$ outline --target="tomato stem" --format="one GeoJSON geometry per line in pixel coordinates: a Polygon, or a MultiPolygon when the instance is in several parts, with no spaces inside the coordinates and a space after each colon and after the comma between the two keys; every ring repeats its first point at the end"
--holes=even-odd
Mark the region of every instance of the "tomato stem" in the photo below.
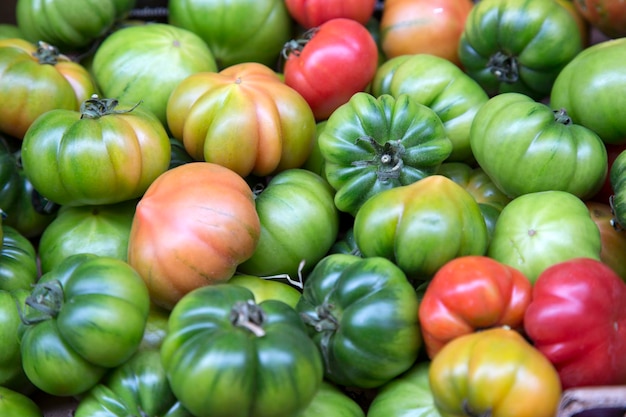
{"type": "Polygon", "coordinates": [[[37,44],[37,50],[33,54],[40,64],[55,65],[57,64],[59,60],[68,60],[70,59],[61,54],[58,48],[43,41],[39,41],[37,44]]]}
{"type": "Polygon", "coordinates": [[[555,110],[553,111],[555,116],[555,120],[557,123],[561,123],[565,125],[570,125],[572,122],[571,118],[570,118],[565,109],[561,108],[563,109],[555,110]]]}
{"type": "Polygon", "coordinates": [[[319,28],[315,27],[304,32],[302,36],[298,39],[294,39],[287,41],[284,45],[282,49],[281,54],[284,59],[288,59],[289,55],[294,54],[295,56],[299,56],[304,47],[313,37],[317,32],[319,28]]]}
{"type": "Polygon", "coordinates": [[[30,295],[26,298],[25,302],[26,306],[30,307],[34,315],[23,314],[22,310],[18,309],[20,317],[23,323],[28,325],[44,321],[56,317],[61,309],[63,304],[64,296],[62,285],[58,280],[41,283],[36,284],[30,295]]]}
{"type": "Polygon", "coordinates": [[[100,99],[97,94],[93,94],[90,99],[85,100],[81,105],[80,109],[81,115],[81,119],[85,118],[96,119],[109,114],[122,114],[131,112],[143,102],[141,100],[129,109],[119,110],[115,109],[119,103],[117,99],[100,99]]]}
{"type": "Polygon", "coordinates": [[[260,337],[265,336],[265,330],[261,327],[266,319],[266,313],[261,307],[252,300],[238,301],[233,307],[231,311],[231,321],[235,326],[242,327],[252,332],[255,336],[260,337]]]}
{"type": "Polygon", "coordinates": [[[491,72],[499,81],[507,83],[516,83],[519,79],[519,70],[517,58],[498,51],[493,55],[490,58],[487,65],[491,72]]]}
{"type": "Polygon", "coordinates": [[[364,141],[371,145],[374,151],[374,157],[369,160],[354,161],[351,165],[358,166],[365,166],[378,165],[377,176],[380,181],[385,182],[391,179],[398,179],[404,165],[403,156],[405,152],[405,148],[399,140],[385,142],[383,146],[370,136],[357,137],[357,141],[364,141]]]}

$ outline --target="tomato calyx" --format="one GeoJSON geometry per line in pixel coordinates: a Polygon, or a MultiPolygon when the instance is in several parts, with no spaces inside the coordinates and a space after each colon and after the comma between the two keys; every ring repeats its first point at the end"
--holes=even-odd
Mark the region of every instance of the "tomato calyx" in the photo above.
{"type": "Polygon", "coordinates": [[[235,303],[230,313],[230,321],[235,326],[244,328],[248,330],[258,337],[263,337],[266,333],[262,326],[267,317],[265,311],[257,304],[252,299],[235,303]]]}
{"type": "Polygon", "coordinates": [[[58,48],[43,41],[37,41],[37,48],[33,55],[38,61],[41,65],[55,65],[61,60],[65,61],[69,61],[69,58],[62,54],[58,48]]]}
{"type": "Polygon", "coordinates": [[[330,347],[331,338],[335,333],[339,327],[339,322],[336,317],[332,314],[332,310],[336,307],[331,303],[325,300],[322,304],[316,307],[314,313],[301,313],[300,316],[305,324],[312,327],[316,332],[323,333],[320,342],[320,347],[326,368],[328,372],[332,372],[332,368],[329,361],[331,346],[330,347]]]}
{"type": "Polygon", "coordinates": [[[378,165],[377,175],[378,179],[383,182],[393,179],[398,179],[404,165],[402,157],[405,152],[405,148],[399,140],[395,141],[387,141],[383,146],[370,136],[366,136],[357,138],[357,141],[366,141],[373,147],[375,154],[373,158],[368,160],[354,161],[351,165],[360,166],[378,165]]]}
{"type": "Polygon", "coordinates": [[[284,59],[288,59],[289,55],[294,54],[295,56],[299,56],[305,45],[312,39],[319,29],[315,27],[304,32],[300,38],[290,40],[285,43],[281,52],[281,54],[284,59]]]}
{"type": "Polygon", "coordinates": [[[131,112],[143,102],[141,100],[129,109],[119,110],[115,109],[120,102],[116,99],[100,99],[97,94],[93,94],[90,99],[85,100],[80,106],[81,119],[85,118],[96,119],[109,114],[122,114],[131,112]]]}
{"type": "Polygon", "coordinates": [[[555,116],[555,122],[560,123],[564,125],[568,125],[572,124],[572,121],[566,110],[562,107],[561,109],[553,111],[555,116]]]}
{"type": "Polygon", "coordinates": [[[56,317],[61,309],[63,304],[64,296],[62,285],[58,280],[47,282],[35,284],[33,291],[25,300],[25,304],[32,309],[28,311],[33,314],[24,314],[18,305],[19,314],[23,323],[27,325],[38,323],[56,317]]]}
{"type": "Polygon", "coordinates": [[[499,81],[507,83],[516,83],[519,79],[519,67],[517,58],[499,51],[492,55],[487,63],[487,66],[491,72],[499,81]]]}

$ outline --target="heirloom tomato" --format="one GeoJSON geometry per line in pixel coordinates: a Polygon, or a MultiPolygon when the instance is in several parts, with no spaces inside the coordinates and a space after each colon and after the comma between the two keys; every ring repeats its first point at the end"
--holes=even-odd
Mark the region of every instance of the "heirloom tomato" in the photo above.
{"type": "Polygon", "coordinates": [[[43,411],[35,401],[27,395],[3,386],[0,386],[0,415],[7,416],[32,417],[44,417],[43,411]]]}
{"type": "Polygon", "coordinates": [[[626,4],[621,0],[573,0],[574,5],[580,14],[594,27],[600,30],[602,33],[611,38],[620,38],[626,36],[626,4]]]}
{"type": "Polygon", "coordinates": [[[197,72],[218,70],[213,53],[199,36],[185,29],[162,23],[131,25],[115,31],[104,39],[95,52],[91,66],[91,70],[104,96],[111,97],[123,102],[140,102],[155,115],[166,126],[166,111],[167,101],[172,91],[183,79],[197,72]]]}
{"type": "Polygon", "coordinates": [[[2,224],[1,229],[2,245],[0,248],[0,289],[10,291],[21,289],[30,290],[32,286],[37,280],[39,276],[37,250],[31,241],[14,228],[10,226],[2,224]]]}
{"type": "Polygon", "coordinates": [[[502,93],[493,97],[479,109],[474,118],[470,132],[470,144],[475,158],[481,168],[506,195],[512,198],[528,193],[553,190],[566,191],[583,199],[588,199],[595,195],[602,186],[607,175],[607,154],[605,145],[599,136],[592,130],[572,122],[565,109],[554,110],[547,105],[536,101],[522,93],[502,93]]]}
{"type": "Polygon", "coordinates": [[[594,201],[586,201],[585,203],[589,211],[592,218],[598,227],[600,231],[602,246],[600,254],[600,260],[609,266],[625,281],[626,281],[626,246],[626,230],[614,226],[613,222],[614,216],[611,206],[607,203],[602,203],[594,201]]]}
{"type": "Polygon", "coordinates": [[[0,282],[0,333],[3,337],[2,348],[0,351],[0,387],[8,388],[22,393],[29,394],[34,391],[34,387],[27,377],[22,366],[21,351],[18,333],[19,326],[21,323],[20,310],[18,307],[24,303],[29,293],[28,289],[5,290],[3,283],[0,282]]]}
{"type": "Polygon", "coordinates": [[[571,193],[556,190],[525,194],[514,199],[503,209],[497,221],[487,253],[489,257],[520,270],[531,282],[535,282],[542,271],[553,264],[577,257],[587,257],[600,260],[601,244],[600,232],[583,201],[571,193]]]}
{"type": "Polygon", "coordinates": [[[149,350],[158,350],[160,347],[164,338],[167,333],[167,325],[170,312],[169,310],[158,306],[152,302],[150,304],[150,309],[141,343],[138,348],[138,351],[149,350]]]}
{"type": "Polygon", "coordinates": [[[84,49],[100,38],[104,37],[114,24],[126,17],[135,5],[136,0],[83,0],[76,2],[69,0],[17,0],[16,7],[16,18],[18,27],[27,39],[31,41],[44,41],[55,45],[67,52],[84,49]]]}
{"type": "Polygon", "coordinates": [[[108,370],[119,366],[130,358],[137,350],[144,332],[150,306],[149,294],[145,284],[136,271],[126,263],[118,259],[84,253],[70,256],[50,271],[43,274],[21,306],[23,322],[19,330],[23,367],[28,378],[37,388],[51,395],[68,396],[81,394],[93,387],[108,370]]]}
{"type": "Polygon", "coordinates": [[[610,198],[610,205],[614,215],[613,225],[621,230],[626,230],[626,150],[620,153],[613,162],[609,175],[611,186],[615,193],[610,198]]]}
{"type": "Polygon", "coordinates": [[[459,42],[459,58],[464,70],[482,86],[490,96],[505,92],[516,92],[525,94],[535,99],[543,99],[549,95],[555,79],[563,67],[584,48],[576,20],[568,10],[553,0],[481,0],[471,9],[459,42]]]}
{"type": "Polygon", "coordinates": [[[428,356],[432,358],[449,342],[459,336],[492,327],[507,326],[516,330],[522,330],[524,313],[531,299],[532,284],[520,271],[486,256],[461,256],[446,263],[437,271],[427,286],[419,307],[419,316],[424,342],[428,356]]]}
{"type": "Polygon", "coordinates": [[[323,356],[325,379],[339,385],[358,388],[374,388],[382,385],[409,369],[416,359],[422,344],[417,314],[419,301],[415,292],[402,270],[389,260],[378,257],[362,258],[354,255],[340,254],[331,254],[320,260],[305,280],[302,295],[296,307],[307,328],[309,334],[323,356]]]}
{"type": "Polygon", "coordinates": [[[622,385],[626,383],[626,298],[626,283],[607,265],[595,259],[585,258],[575,258],[552,265],[541,273],[534,284],[532,299],[525,313],[524,322],[525,332],[533,344],[557,368],[563,388],[591,386],[622,385]]]}
{"type": "Polygon", "coordinates": [[[300,291],[294,287],[284,282],[268,278],[260,277],[252,275],[240,274],[238,273],[228,280],[229,284],[241,286],[246,288],[252,292],[257,303],[270,299],[279,300],[295,308],[296,305],[301,295],[300,291]]]}
{"type": "Polygon", "coordinates": [[[339,227],[339,212],[334,203],[334,191],[326,181],[318,175],[303,169],[293,168],[279,173],[270,178],[267,184],[259,183],[252,188],[255,193],[255,204],[261,225],[260,239],[252,256],[238,266],[237,270],[243,273],[263,276],[284,274],[296,281],[301,272],[307,273],[328,251],[337,238],[339,227]]]}
{"type": "Polygon", "coordinates": [[[336,18],[346,18],[354,20],[364,25],[366,25],[372,17],[376,9],[376,0],[285,0],[285,4],[291,17],[304,29],[309,29],[319,26],[329,20],[336,18]]]}
{"type": "Polygon", "coordinates": [[[459,41],[470,11],[474,6],[474,2],[470,0],[385,0],[380,22],[381,42],[381,47],[386,57],[391,58],[403,55],[422,54],[429,54],[449,60],[456,65],[460,65],[458,54],[459,41]]]}
{"type": "Polygon", "coordinates": [[[363,257],[381,256],[392,261],[402,269],[409,279],[416,281],[429,280],[445,263],[459,256],[474,255],[483,255],[487,250],[489,237],[487,227],[478,203],[469,192],[447,177],[440,175],[432,175],[411,184],[382,191],[365,202],[355,217],[353,229],[356,243],[363,257]]]}
{"type": "Polygon", "coordinates": [[[167,102],[167,124],[174,137],[183,142],[186,150],[196,161],[204,161],[222,165],[245,177],[249,175],[264,176],[276,173],[286,169],[300,167],[310,155],[316,132],[315,120],[312,111],[301,95],[283,82],[275,71],[260,63],[249,62],[231,66],[219,72],[201,72],[187,77],[174,88],[167,102]]]}
{"type": "Polygon", "coordinates": [[[188,293],[174,306],[169,319],[169,328],[161,349],[161,359],[173,393],[195,417],[290,417],[305,409],[312,401],[323,380],[323,367],[321,355],[313,341],[308,336],[303,322],[292,307],[278,300],[267,300],[257,303],[252,292],[244,287],[224,283],[198,288],[188,293]]]}
{"type": "Polygon", "coordinates": [[[78,110],[82,102],[98,91],[95,81],[86,68],[60,53],[57,47],[43,42],[35,44],[19,39],[0,40],[0,131],[21,140],[30,125],[43,113],[55,109],[78,110]]]}
{"type": "Polygon", "coordinates": [[[336,191],[334,198],[335,204],[340,211],[355,215],[363,204],[370,198],[382,191],[409,184],[435,173],[441,164],[449,155],[452,149],[451,141],[447,137],[442,122],[434,111],[403,93],[396,98],[387,94],[376,97],[366,92],[358,92],[332,113],[318,139],[320,151],[324,159],[324,171],[326,180],[336,191]]]}
{"type": "Polygon", "coordinates": [[[198,35],[208,46],[214,55],[219,69],[246,62],[255,62],[274,67],[280,55],[283,44],[288,41],[292,31],[292,21],[286,6],[284,0],[214,0],[210,1],[198,0],[168,0],[168,23],[188,30],[198,35]]]}
{"type": "Polygon", "coordinates": [[[429,370],[429,380],[435,404],[442,417],[465,416],[521,417],[555,417],[562,392],[562,388],[557,371],[542,353],[526,341],[519,332],[503,327],[496,327],[458,337],[447,344],[431,362],[429,370]]]}
{"type": "Polygon", "coordinates": [[[12,23],[0,23],[0,39],[11,39],[16,38],[25,39],[24,35],[17,25],[12,23]]]}
{"type": "Polygon", "coordinates": [[[552,108],[559,109],[564,108],[574,123],[582,125],[596,132],[606,144],[626,144],[626,119],[621,111],[616,111],[626,107],[626,95],[621,93],[626,87],[626,68],[623,64],[626,59],[626,38],[611,39],[589,46],[568,63],[560,72],[554,83],[550,96],[550,104],[552,108]]]}
{"type": "Polygon", "coordinates": [[[150,186],[137,205],[131,228],[128,244],[128,261],[140,274],[148,286],[152,299],[156,304],[169,309],[186,293],[198,287],[226,281],[232,277],[238,265],[252,256],[260,236],[260,221],[255,206],[253,192],[243,178],[233,171],[220,165],[204,162],[192,162],[170,169],[157,178],[150,186]]]}
{"type": "Polygon", "coordinates": [[[478,110],[489,98],[481,86],[458,67],[451,62],[443,58],[428,54],[412,54],[390,58],[379,67],[371,84],[372,94],[376,96],[387,94],[397,97],[401,94],[406,94],[420,103],[432,109],[439,117],[443,123],[446,133],[452,144],[452,150],[446,161],[473,162],[469,141],[470,127],[475,114],[478,110]]]}
{"type": "Polygon", "coordinates": [[[335,385],[323,380],[310,405],[295,417],[318,417],[322,416],[345,417],[365,417],[365,412],[359,403],[345,392],[335,385]]]}
{"type": "MultiPolygon", "coordinates": [[[[610,204],[611,197],[614,193],[610,180],[610,175],[607,175],[603,184],[599,191],[590,199],[594,201],[605,204],[610,204]]],[[[605,144],[607,155],[607,160],[608,172],[610,173],[613,164],[618,155],[623,151],[626,150],[626,142],[622,144],[605,144]]]]}
{"type": "Polygon", "coordinates": [[[366,26],[354,20],[345,18],[334,18],[306,32],[301,38],[292,40],[286,43],[283,50],[285,61],[283,70],[285,83],[300,93],[310,106],[317,121],[326,120],[336,108],[348,101],[354,93],[365,91],[372,79],[378,66],[378,45],[366,26]]]}

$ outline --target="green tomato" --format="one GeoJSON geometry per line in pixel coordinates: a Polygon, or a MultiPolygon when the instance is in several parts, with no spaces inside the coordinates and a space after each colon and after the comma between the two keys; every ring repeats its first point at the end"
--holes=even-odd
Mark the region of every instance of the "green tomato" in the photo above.
{"type": "Polygon", "coordinates": [[[43,413],[39,406],[35,402],[35,401],[26,395],[3,386],[0,386],[0,415],[5,416],[34,417],[44,417],[43,413]]]}
{"type": "Polygon", "coordinates": [[[387,94],[376,97],[364,92],[359,92],[332,113],[318,139],[321,153],[324,158],[326,179],[335,190],[335,204],[340,211],[354,215],[368,199],[382,191],[409,184],[435,173],[442,162],[451,154],[452,144],[438,115],[431,109],[412,98],[407,94],[401,94],[397,98],[387,94]]]}
{"type": "Polygon", "coordinates": [[[254,300],[258,303],[271,299],[282,301],[294,308],[300,298],[301,294],[299,290],[292,286],[284,282],[271,279],[250,275],[240,274],[236,274],[227,281],[230,284],[241,286],[250,290],[254,295],[254,300]]]}
{"type": "Polygon", "coordinates": [[[95,385],[108,369],[119,366],[133,355],[142,341],[150,306],[148,289],[139,274],[125,262],[114,258],[82,253],[67,257],[63,262],[40,278],[22,307],[24,323],[20,330],[22,359],[25,372],[34,385],[49,394],[63,396],[81,394],[95,385]]]}
{"type": "Polygon", "coordinates": [[[606,144],[621,144],[626,143],[626,119],[621,112],[614,109],[623,109],[626,105],[626,97],[621,93],[626,87],[626,69],[623,64],[626,59],[626,38],[619,38],[598,43],[586,48],[566,65],[559,74],[555,81],[550,97],[550,105],[556,109],[566,109],[573,122],[584,126],[596,132],[606,144]]]}
{"type": "Polygon", "coordinates": [[[477,113],[471,128],[470,141],[473,153],[479,165],[500,189],[511,198],[527,193],[552,190],[567,191],[583,199],[587,199],[595,195],[603,185],[606,177],[608,164],[606,147],[599,136],[591,130],[581,125],[574,124],[564,109],[554,111],[548,106],[520,93],[502,93],[490,99],[477,113]]]}
{"type": "Polygon", "coordinates": [[[572,258],[583,257],[600,260],[601,243],[600,232],[589,211],[582,200],[568,192],[555,190],[525,194],[514,199],[503,209],[497,222],[487,254],[491,258],[516,268],[522,272],[533,284],[544,269],[552,265],[572,258]]]}
{"type": "Polygon", "coordinates": [[[2,224],[2,245],[0,249],[0,290],[11,291],[19,289],[30,290],[33,284],[37,281],[39,274],[37,259],[37,252],[32,242],[15,229],[10,226],[2,224]]]}
{"type": "Polygon", "coordinates": [[[3,344],[0,350],[0,386],[15,390],[21,393],[30,393],[34,388],[26,376],[22,364],[20,345],[18,334],[18,329],[21,322],[20,311],[17,307],[24,303],[29,291],[25,289],[19,289],[12,291],[0,290],[0,333],[3,337],[3,344]]]}
{"type": "Polygon", "coordinates": [[[609,176],[611,187],[614,193],[610,198],[610,204],[614,217],[612,221],[614,227],[618,229],[626,229],[626,151],[621,151],[611,165],[609,176]]]}
{"type": "Polygon", "coordinates": [[[168,22],[172,25],[186,29],[198,35],[207,44],[214,55],[220,69],[244,62],[258,62],[271,67],[275,67],[283,47],[291,38],[293,22],[283,0],[220,0],[216,1],[190,0],[169,0],[168,5],[168,22]]]}
{"type": "Polygon", "coordinates": [[[22,32],[17,25],[13,24],[5,23],[0,23],[0,39],[26,38],[22,32]]]}
{"type": "Polygon", "coordinates": [[[127,260],[128,242],[137,200],[130,200],[120,203],[107,205],[87,206],[62,206],[58,212],[56,217],[43,232],[39,241],[38,250],[42,273],[48,272],[70,255],[78,253],[89,253],[116,258],[125,261],[127,260]]]}
{"type": "Polygon", "coordinates": [[[200,287],[185,295],[174,307],[170,315],[168,333],[161,347],[161,359],[173,392],[184,407],[197,417],[291,417],[307,407],[317,392],[323,379],[323,367],[321,355],[307,333],[303,323],[293,308],[279,300],[267,300],[256,304],[253,292],[244,287],[226,283],[200,287]]]}
{"type": "Polygon", "coordinates": [[[310,336],[322,354],[325,367],[325,379],[339,385],[368,389],[379,387],[408,369],[416,359],[422,343],[419,322],[417,317],[418,303],[417,294],[401,269],[389,260],[379,257],[362,258],[354,255],[340,254],[331,254],[320,260],[305,281],[302,295],[296,307],[306,325],[310,336]]]}
{"type": "Polygon", "coordinates": [[[307,408],[294,417],[319,417],[323,416],[342,417],[365,417],[364,411],[358,403],[335,385],[325,381],[323,381],[313,399],[307,408]]]}
{"type": "Polygon", "coordinates": [[[517,92],[525,94],[535,99],[543,99],[549,95],[554,82],[561,69],[583,49],[582,41],[577,23],[569,11],[556,1],[534,0],[480,0],[471,10],[459,41],[459,58],[466,73],[480,84],[490,96],[506,92],[517,92]]]}
{"type": "Polygon", "coordinates": [[[238,271],[245,274],[261,276],[287,275],[290,279],[297,280],[302,268],[302,272],[309,272],[318,260],[324,256],[337,238],[339,226],[339,213],[333,200],[334,191],[322,177],[308,170],[295,168],[283,171],[272,177],[266,185],[252,186],[255,193],[255,204],[261,225],[261,234],[253,255],[238,266],[238,271]]]}
{"type": "Polygon", "coordinates": [[[403,93],[432,109],[441,119],[448,137],[452,143],[452,151],[446,160],[469,162],[473,160],[469,142],[469,132],[475,114],[482,105],[488,100],[488,96],[481,86],[466,73],[449,60],[431,54],[414,54],[394,57],[380,65],[371,84],[371,90],[373,95],[389,94],[395,97],[403,93]]]}

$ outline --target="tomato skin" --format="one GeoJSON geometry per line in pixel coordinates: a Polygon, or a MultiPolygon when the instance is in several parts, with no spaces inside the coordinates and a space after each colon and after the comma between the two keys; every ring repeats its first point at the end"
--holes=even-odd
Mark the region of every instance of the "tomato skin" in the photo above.
{"type": "Polygon", "coordinates": [[[312,29],[303,45],[296,44],[296,49],[292,48],[292,43],[287,43],[285,51],[287,57],[283,70],[286,84],[300,93],[310,106],[317,121],[326,120],[336,108],[348,101],[353,94],[364,91],[372,79],[378,66],[378,47],[372,35],[364,25],[352,19],[334,18],[312,29]]]}
{"type": "Polygon", "coordinates": [[[614,216],[610,204],[593,201],[586,201],[585,203],[590,212],[592,218],[597,225],[600,231],[602,246],[600,254],[600,260],[611,267],[625,282],[626,280],[626,260],[623,255],[626,253],[626,230],[614,226],[613,223],[614,216]]]}
{"type": "Polygon", "coordinates": [[[459,336],[493,327],[507,326],[515,330],[522,330],[524,313],[531,300],[532,284],[520,271],[486,256],[462,256],[449,261],[439,269],[427,286],[419,307],[419,318],[427,354],[432,358],[449,342],[459,336]]]}
{"type": "Polygon", "coordinates": [[[34,387],[27,378],[22,365],[20,342],[18,336],[18,329],[21,323],[20,312],[17,307],[23,304],[29,293],[29,289],[21,289],[9,290],[5,289],[3,283],[0,283],[0,332],[3,336],[3,347],[0,353],[0,387],[8,388],[22,393],[29,394],[34,391],[34,387]]]}
{"type": "Polygon", "coordinates": [[[297,417],[314,417],[325,416],[346,417],[366,417],[363,408],[350,396],[333,384],[323,381],[313,399],[307,408],[304,409],[297,417]]]}
{"type": "Polygon", "coordinates": [[[373,15],[376,8],[376,0],[285,0],[285,4],[292,18],[301,26],[306,29],[310,29],[319,26],[329,20],[336,18],[346,18],[354,20],[364,25],[368,22],[373,15]]]}
{"type": "Polygon", "coordinates": [[[294,287],[284,282],[267,278],[252,275],[240,274],[236,274],[228,280],[229,284],[245,287],[253,293],[255,301],[259,303],[269,299],[273,299],[281,301],[295,308],[296,305],[301,295],[300,291],[294,287]]]}
{"type": "Polygon", "coordinates": [[[192,162],[168,170],[153,182],[137,205],[128,242],[128,261],[140,274],[147,284],[153,301],[159,306],[169,309],[186,293],[198,287],[226,281],[233,276],[239,264],[252,256],[260,236],[260,221],[255,208],[252,190],[241,176],[228,168],[207,162],[192,162]]]}
{"type": "Polygon", "coordinates": [[[431,0],[423,1],[401,0],[386,0],[383,9],[380,23],[381,39],[381,47],[386,57],[391,58],[402,55],[419,54],[419,53],[430,54],[449,60],[456,65],[460,65],[458,54],[459,40],[463,31],[467,17],[474,4],[471,0],[431,0]]]}
{"type": "Polygon", "coordinates": [[[526,341],[519,332],[502,327],[497,327],[461,336],[447,344],[431,362],[429,372],[429,380],[435,404],[442,417],[489,414],[494,417],[553,417],[556,413],[561,395],[562,389],[557,371],[542,353],[526,341]],[[533,401],[521,401],[522,398],[533,398],[533,401]]]}
{"type": "Polygon", "coordinates": [[[2,244],[0,248],[0,289],[7,291],[12,291],[20,289],[26,290],[30,290],[32,285],[35,284],[39,276],[37,254],[37,250],[31,241],[23,235],[17,230],[10,226],[2,224],[1,228],[2,244]]]}
{"type": "Polygon", "coordinates": [[[0,386],[0,414],[6,416],[35,417],[44,417],[42,410],[36,402],[27,395],[3,386],[0,386]]]}
{"type": "Polygon", "coordinates": [[[626,296],[626,283],[607,265],[596,259],[584,258],[574,258],[554,265],[546,269],[538,278],[533,287],[533,298],[525,313],[524,322],[525,332],[539,351],[552,362],[558,371],[564,389],[574,387],[611,385],[623,385],[626,381],[626,305],[622,302],[626,296]]]}
{"type": "Polygon", "coordinates": [[[626,149],[617,156],[612,165],[609,174],[610,183],[614,192],[609,201],[614,215],[614,226],[620,229],[626,229],[626,149]]]}
{"type": "Polygon", "coordinates": [[[611,38],[618,38],[626,36],[626,6],[621,0],[573,0],[574,5],[580,14],[594,27],[599,29],[602,33],[611,38]]]}

